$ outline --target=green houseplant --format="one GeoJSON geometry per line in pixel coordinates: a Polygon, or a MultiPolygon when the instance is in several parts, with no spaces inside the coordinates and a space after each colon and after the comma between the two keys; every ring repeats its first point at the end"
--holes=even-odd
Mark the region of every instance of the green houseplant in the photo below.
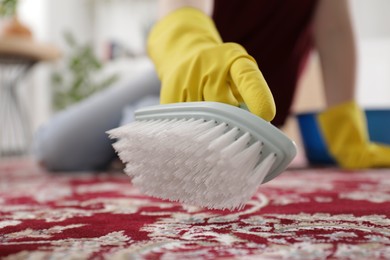
{"type": "Polygon", "coordinates": [[[103,68],[104,64],[96,57],[90,44],[79,44],[71,33],[68,32],[64,34],[65,40],[70,50],[69,54],[65,57],[63,67],[55,71],[52,75],[53,97],[53,105],[56,110],[60,110],[72,104],[79,102],[92,94],[113,84],[118,79],[118,75],[110,75],[103,78],[99,77],[99,80],[96,76],[103,68]]]}
{"type": "Polygon", "coordinates": [[[18,4],[18,0],[1,0],[0,3],[0,16],[5,17],[12,17],[16,15],[17,6],[18,4]]]}

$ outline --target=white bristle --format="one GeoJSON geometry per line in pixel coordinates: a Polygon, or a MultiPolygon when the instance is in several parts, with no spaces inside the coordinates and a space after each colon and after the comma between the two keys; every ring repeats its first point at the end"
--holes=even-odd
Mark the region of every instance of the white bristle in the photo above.
{"type": "MultiPolygon", "coordinates": [[[[258,161],[262,146],[260,142],[258,140],[257,142],[253,144],[249,147],[245,149],[233,157],[233,160],[240,163],[235,166],[237,167],[250,167],[252,170],[258,161]]],[[[242,168],[237,168],[240,169],[242,168]]]]}
{"type": "Polygon", "coordinates": [[[108,132],[111,138],[117,138],[117,142],[113,145],[120,158],[126,165],[125,172],[132,178],[132,182],[145,193],[160,198],[216,209],[233,209],[242,208],[254,193],[274,164],[276,155],[272,153],[262,159],[261,152],[263,148],[262,140],[253,140],[250,134],[235,127],[229,128],[228,124],[211,120],[193,119],[176,119],[137,121],[108,132]]]}
{"type": "Polygon", "coordinates": [[[239,131],[237,127],[235,127],[226,133],[217,138],[213,141],[210,144],[208,148],[214,151],[223,149],[233,142],[239,131]]]}
{"type": "Polygon", "coordinates": [[[245,134],[244,134],[234,142],[233,142],[227,147],[221,151],[221,156],[226,157],[231,157],[240,152],[245,148],[250,140],[250,134],[246,132],[245,134]]]}
{"type": "Polygon", "coordinates": [[[227,128],[227,124],[223,123],[222,123],[218,125],[209,130],[210,131],[205,132],[200,136],[197,139],[198,142],[205,142],[209,143],[210,142],[221,135],[227,128]]]}

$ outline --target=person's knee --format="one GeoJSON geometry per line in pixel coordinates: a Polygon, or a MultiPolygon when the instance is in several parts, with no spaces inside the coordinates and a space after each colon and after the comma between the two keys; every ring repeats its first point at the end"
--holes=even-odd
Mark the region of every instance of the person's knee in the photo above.
{"type": "Polygon", "coordinates": [[[59,137],[55,138],[45,135],[43,129],[40,134],[39,132],[34,139],[33,144],[33,155],[36,161],[50,171],[75,171],[98,170],[105,169],[116,154],[112,151],[106,151],[103,153],[93,155],[89,154],[76,144],[72,144],[73,140],[65,140],[59,137]]]}
{"type": "Polygon", "coordinates": [[[49,140],[45,134],[44,129],[41,129],[34,138],[33,143],[33,150],[32,152],[35,159],[41,166],[43,166],[49,170],[54,171],[64,171],[75,170],[77,167],[74,162],[68,162],[67,157],[66,151],[62,149],[63,146],[60,141],[55,139],[49,140]]]}

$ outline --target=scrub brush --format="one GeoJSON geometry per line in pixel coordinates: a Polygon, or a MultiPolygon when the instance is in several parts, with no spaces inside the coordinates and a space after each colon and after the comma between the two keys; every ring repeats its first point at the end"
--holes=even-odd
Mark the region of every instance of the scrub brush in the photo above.
{"type": "Polygon", "coordinates": [[[142,192],[151,196],[192,205],[216,209],[241,209],[254,194],[260,184],[267,182],[279,175],[289,164],[296,154],[295,144],[278,129],[259,117],[241,108],[217,102],[187,102],[154,106],[141,109],[135,112],[135,122],[108,131],[109,137],[117,140],[113,145],[121,160],[126,164],[125,171],[131,178],[134,185],[138,187],[142,192]]]}

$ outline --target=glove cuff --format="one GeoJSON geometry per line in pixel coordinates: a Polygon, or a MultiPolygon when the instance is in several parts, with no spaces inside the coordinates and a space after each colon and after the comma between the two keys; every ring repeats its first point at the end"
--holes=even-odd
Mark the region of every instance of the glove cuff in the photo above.
{"type": "Polygon", "coordinates": [[[322,135],[330,153],[338,163],[340,165],[345,168],[364,168],[367,164],[366,152],[362,152],[369,142],[366,120],[364,113],[354,101],[350,101],[332,107],[320,113],[317,118],[322,135]]]}
{"type": "Polygon", "coordinates": [[[324,116],[335,117],[337,117],[350,116],[351,114],[355,114],[356,112],[360,110],[360,109],[356,102],[352,100],[353,101],[348,101],[331,107],[327,109],[320,113],[324,116]]]}
{"type": "Polygon", "coordinates": [[[344,125],[348,125],[348,127],[353,127],[353,129],[358,130],[359,136],[362,141],[368,141],[368,133],[366,127],[366,119],[364,113],[356,102],[352,100],[353,101],[348,101],[329,108],[319,114],[318,117],[321,127],[321,129],[333,132],[335,130],[327,129],[329,128],[338,129],[344,125]]]}
{"type": "Polygon", "coordinates": [[[222,40],[216,28],[212,19],[207,15],[198,9],[189,7],[185,7],[176,10],[170,13],[157,22],[150,32],[147,43],[148,53],[158,70],[162,63],[166,63],[167,60],[178,60],[183,59],[183,54],[191,55],[192,52],[198,52],[200,48],[210,47],[217,44],[222,44],[222,40]]]}

